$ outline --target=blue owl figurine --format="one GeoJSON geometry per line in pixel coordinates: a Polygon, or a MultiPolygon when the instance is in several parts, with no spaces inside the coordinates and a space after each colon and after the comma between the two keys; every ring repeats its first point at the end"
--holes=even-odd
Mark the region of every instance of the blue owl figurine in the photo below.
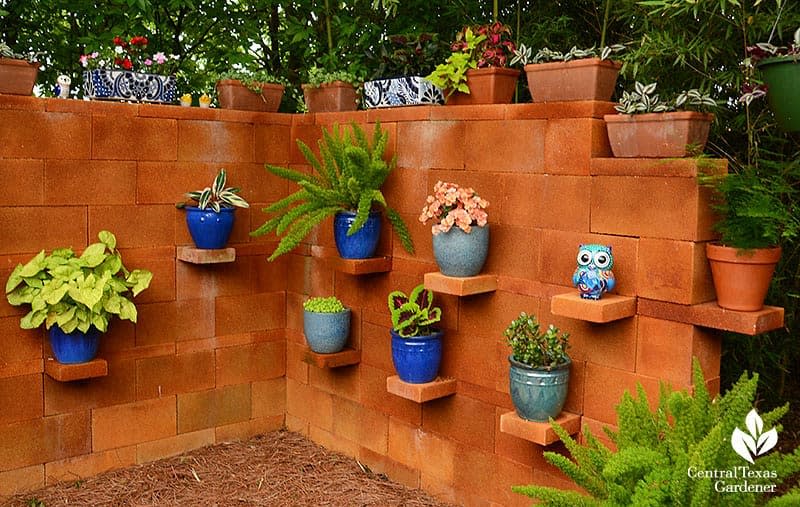
{"type": "Polygon", "coordinates": [[[577,257],[577,267],[573,275],[573,285],[577,287],[582,298],[597,300],[601,298],[603,293],[612,291],[615,286],[615,279],[612,271],[613,263],[613,256],[611,246],[596,244],[581,244],[577,257]]]}

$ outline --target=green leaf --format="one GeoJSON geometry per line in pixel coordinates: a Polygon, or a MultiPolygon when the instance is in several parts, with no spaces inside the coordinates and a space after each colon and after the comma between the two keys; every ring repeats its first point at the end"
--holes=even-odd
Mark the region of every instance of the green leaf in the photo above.
{"type": "Polygon", "coordinates": [[[19,276],[24,277],[33,277],[39,274],[46,266],[45,257],[45,253],[42,249],[36,256],[23,266],[19,273],[19,276]]]}
{"type": "Polygon", "coordinates": [[[125,320],[129,320],[135,323],[137,319],[137,311],[135,306],[129,299],[122,297],[120,299],[120,307],[119,318],[125,320]]]}
{"type": "Polygon", "coordinates": [[[101,264],[105,259],[106,245],[103,243],[94,243],[86,248],[86,249],[80,257],[80,259],[84,264],[87,267],[93,268],[101,264]]]}
{"type": "Polygon", "coordinates": [[[127,284],[131,289],[134,297],[149,287],[153,276],[149,270],[137,269],[132,271],[126,280],[127,284]]]}
{"type": "Polygon", "coordinates": [[[20,327],[23,329],[35,329],[39,327],[44,321],[47,315],[45,311],[40,310],[38,311],[32,311],[21,318],[20,323],[20,327]]]}
{"type": "Polygon", "coordinates": [[[21,272],[23,270],[23,266],[19,263],[14,269],[8,279],[6,285],[5,292],[8,294],[22,283],[23,279],[21,272]]]}
{"type": "Polygon", "coordinates": [[[101,243],[107,246],[109,250],[114,251],[116,247],[116,240],[115,235],[110,232],[106,230],[103,230],[98,233],[98,237],[101,243]]]}

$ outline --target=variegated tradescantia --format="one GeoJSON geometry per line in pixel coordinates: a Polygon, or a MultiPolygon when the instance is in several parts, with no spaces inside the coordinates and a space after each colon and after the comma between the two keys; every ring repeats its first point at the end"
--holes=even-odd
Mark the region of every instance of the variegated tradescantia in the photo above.
{"type": "Polygon", "coordinates": [[[394,291],[388,295],[388,305],[390,309],[393,329],[402,337],[410,337],[427,335],[431,333],[430,326],[441,320],[441,308],[433,306],[433,292],[421,284],[412,290],[411,294],[407,295],[401,291],[394,291]]]}
{"type": "MultiPolygon", "coordinates": [[[[237,187],[226,187],[227,179],[226,169],[220,169],[211,187],[207,187],[202,190],[187,192],[186,197],[196,202],[199,209],[204,210],[210,207],[216,212],[220,212],[221,208],[230,208],[234,207],[249,208],[249,203],[237,194],[242,190],[237,187]]],[[[179,203],[175,206],[182,208],[186,206],[186,203],[179,203]]]]}
{"type": "Polygon", "coordinates": [[[106,332],[110,318],[116,315],[122,319],[137,322],[137,309],[128,296],[130,292],[134,297],[149,287],[152,277],[151,271],[139,269],[128,271],[123,264],[120,253],[116,248],[116,237],[108,231],[101,231],[98,235],[100,242],[89,245],[79,257],[69,248],[56,249],[49,256],[42,250],[25,265],[19,264],[11,274],[6,284],[6,295],[9,303],[16,306],[30,303],[31,311],[21,318],[20,327],[24,329],[34,329],[44,323],[48,330],[56,323],[66,334],[77,330],[85,333],[92,326],[102,332],[106,332]]]}

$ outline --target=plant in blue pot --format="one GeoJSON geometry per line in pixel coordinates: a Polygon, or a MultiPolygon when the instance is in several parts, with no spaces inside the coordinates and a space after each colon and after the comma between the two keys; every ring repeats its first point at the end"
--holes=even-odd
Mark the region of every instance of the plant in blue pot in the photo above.
{"type": "Polygon", "coordinates": [[[472,188],[462,187],[453,183],[438,181],[434,187],[434,194],[428,196],[419,219],[423,224],[432,219],[435,223],[432,227],[434,256],[442,275],[457,277],[470,277],[480,273],[488,254],[489,236],[488,215],[485,210],[489,205],[488,201],[480,197],[472,188]]]}
{"type": "Polygon", "coordinates": [[[345,307],[341,301],[333,295],[329,297],[313,297],[304,302],[304,318],[303,325],[305,337],[310,349],[314,352],[322,354],[329,354],[339,352],[343,349],[349,336],[351,316],[351,310],[345,307]]]}
{"type": "Polygon", "coordinates": [[[315,227],[328,218],[333,217],[334,237],[339,256],[346,259],[362,259],[372,257],[376,251],[381,231],[380,209],[385,210],[387,219],[397,234],[404,249],[414,254],[413,243],[406,225],[398,212],[388,205],[381,188],[396,164],[396,160],[386,161],[383,156],[390,136],[376,122],[371,141],[360,126],[353,123],[349,129],[341,129],[335,123],[330,131],[323,129],[319,147],[321,158],[317,157],[307,145],[298,139],[298,147],[310,164],[311,172],[307,173],[287,168],[266,165],[268,171],[297,185],[300,189],[264,209],[271,217],[250,235],[259,236],[273,232],[282,238],[269,258],[270,262],[297,247],[315,227]]]}
{"type": "Polygon", "coordinates": [[[107,331],[111,318],[115,316],[136,323],[138,311],[129,296],[134,297],[150,286],[152,272],[143,269],[127,270],[123,264],[120,253],[116,248],[116,237],[108,231],[102,231],[98,234],[99,242],[89,245],[79,257],[69,248],[58,248],[48,255],[42,250],[25,265],[19,264],[12,272],[6,284],[6,297],[11,305],[29,304],[32,310],[21,318],[20,327],[24,329],[34,329],[43,324],[49,330],[51,345],[56,361],[67,364],[88,362],[94,358],[98,349],[100,335],[107,331]]]}
{"type": "Polygon", "coordinates": [[[196,202],[197,206],[189,206],[185,203],[177,203],[177,208],[185,208],[187,225],[192,238],[197,248],[202,249],[220,249],[225,247],[229,238],[234,222],[234,212],[236,207],[248,208],[249,204],[239,195],[240,189],[236,187],[226,187],[227,177],[225,169],[220,169],[211,187],[187,193],[186,197],[196,202]]]}
{"type": "Polygon", "coordinates": [[[512,350],[512,354],[509,358],[510,366],[510,394],[517,413],[523,419],[540,422],[545,422],[552,418],[556,418],[563,408],[568,392],[571,362],[567,352],[569,335],[551,324],[543,333],[541,327],[535,316],[522,312],[508,327],[503,333],[512,350]]]}
{"type": "Polygon", "coordinates": [[[392,341],[392,357],[395,368],[401,380],[408,383],[426,383],[432,381],[437,377],[442,355],[442,340],[443,332],[431,326],[441,320],[441,308],[433,306],[433,293],[420,284],[408,295],[399,290],[389,294],[388,303],[392,321],[391,337],[392,341]]]}

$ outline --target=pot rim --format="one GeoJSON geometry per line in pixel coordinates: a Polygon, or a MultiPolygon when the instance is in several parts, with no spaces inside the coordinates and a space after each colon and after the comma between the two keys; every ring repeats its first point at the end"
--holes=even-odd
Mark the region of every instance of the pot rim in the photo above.
{"type": "MultiPolygon", "coordinates": [[[[217,81],[215,86],[233,86],[246,87],[242,84],[241,80],[235,79],[222,79],[217,81]]],[[[261,86],[261,88],[267,88],[280,89],[282,90],[286,87],[283,85],[278,83],[258,82],[261,86]]]]}
{"type": "Polygon", "coordinates": [[[466,76],[478,76],[495,74],[498,75],[519,76],[521,70],[504,67],[486,67],[482,68],[471,69],[466,72],[466,76]]]}
{"type": "MultiPolygon", "coordinates": [[[[349,210],[341,210],[336,212],[336,215],[343,214],[341,215],[354,216],[357,214],[357,211],[349,210]]],[[[370,216],[376,215],[380,215],[380,210],[371,210],[369,213],[370,216]]]]}
{"type": "Polygon", "coordinates": [[[590,66],[607,67],[620,69],[622,65],[620,61],[606,59],[602,60],[598,57],[592,57],[565,61],[558,61],[535,63],[531,63],[524,66],[525,72],[535,72],[558,69],[582,67],[590,66]]]}
{"type": "Polygon", "coordinates": [[[568,355],[567,361],[558,365],[549,368],[543,367],[534,367],[522,362],[516,360],[513,353],[508,356],[508,360],[511,365],[524,369],[535,371],[546,372],[550,372],[562,370],[567,369],[571,366],[572,362],[570,357],[568,355]]]}
{"type": "Polygon", "coordinates": [[[734,247],[726,246],[720,243],[712,242],[706,244],[706,255],[709,260],[732,263],[747,264],[773,264],[778,262],[782,253],[782,248],[778,246],[762,248],[746,249],[742,249],[734,247]]]}
{"type": "Polygon", "coordinates": [[[199,212],[221,213],[222,212],[234,212],[236,209],[236,207],[221,207],[220,212],[215,211],[211,208],[200,209],[199,207],[195,206],[185,206],[184,209],[188,211],[199,212]]]}
{"type": "MultiPolygon", "coordinates": [[[[461,233],[469,235],[472,233],[463,231],[464,230],[454,224],[449,231],[444,232],[444,231],[437,233],[436,234],[432,233],[432,236],[436,236],[442,234],[448,234],[455,230],[461,231],[461,233]]],[[[489,223],[487,222],[488,223],[483,226],[475,225],[471,225],[472,228],[482,229],[488,230],[489,228],[489,223]]]]}
{"type": "Polygon", "coordinates": [[[34,62],[30,62],[26,60],[14,58],[0,57],[0,65],[19,66],[28,66],[35,67],[38,69],[40,65],[38,61],[34,62]]]}
{"type": "Polygon", "coordinates": [[[765,58],[757,63],[755,67],[759,67],[778,64],[789,63],[795,64],[800,63],[800,55],[779,55],[765,58]]]}
{"type": "Polygon", "coordinates": [[[424,341],[437,338],[441,338],[445,332],[438,328],[431,328],[432,333],[428,335],[423,335],[410,337],[406,337],[400,336],[394,328],[390,328],[390,332],[392,336],[404,340],[411,340],[424,341]]]}
{"type": "Polygon", "coordinates": [[[313,86],[307,83],[300,84],[303,90],[312,90],[326,88],[351,88],[355,89],[355,86],[353,84],[343,81],[338,80],[330,82],[323,83],[318,86],[313,86]]]}
{"type": "Polygon", "coordinates": [[[672,111],[668,112],[635,114],[626,114],[620,113],[604,115],[603,118],[607,123],[630,123],[653,122],[667,122],[679,120],[683,120],[704,121],[711,122],[715,117],[713,113],[707,113],[692,111],[672,111]]]}
{"type": "Polygon", "coordinates": [[[317,315],[342,315],[347,313],[351,313],[351,308],[347,307],[345,307],[345,309],[341,311],[337,312],[319,312],[303,309],[304,313],[312,314],[317,315]]]}

